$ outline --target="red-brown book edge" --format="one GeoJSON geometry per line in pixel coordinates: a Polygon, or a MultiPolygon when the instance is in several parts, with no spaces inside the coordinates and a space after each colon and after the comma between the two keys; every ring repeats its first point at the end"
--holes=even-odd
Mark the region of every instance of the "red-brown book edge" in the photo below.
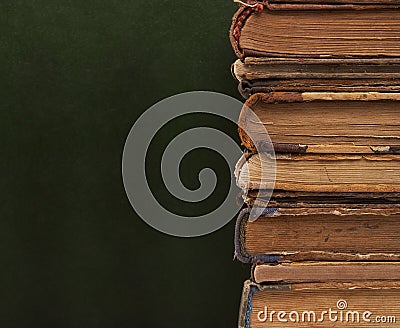
{"type": "MultiPolygon", "coordinates": [[[[368,5],[367,2],[342,2],[337,0],[333,0],[332,3],[327,4],[321,3],[284,3],[272,3],[268,1],[261,1],[250,4],[243,3],[234,15],[232,19],[232,23],[229,32],[230,41],[233,49],[237,57],[240,59],[247,57],[281,57],[281,55],[276,54],[250,50],[244,51],[239,47],[239,40],[242,29],[247,20],[252,14],[261,12],[263,10],[333,10],[358,10],[391,9],[395,9],[400,8],[400,1],[391,1],[390,3],[372,2],[368,5]]],[[[301,55],[301,57],[320,58],[311,55],[307,56],[301,55]]],[[[300,57],[295,55],[286,55],[286,57],[300,57]]]]}

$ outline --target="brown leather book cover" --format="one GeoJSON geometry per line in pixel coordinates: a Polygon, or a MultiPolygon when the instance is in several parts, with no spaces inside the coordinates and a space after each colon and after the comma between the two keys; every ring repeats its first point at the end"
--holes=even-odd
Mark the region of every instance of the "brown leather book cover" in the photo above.
{"type": "Polygon", "coordinates": [[[271,141],[276,152],[297,153],[367,154],[394,154],[400,152],[400,120],[400,93],[358,92],[273,92],[271,93],[261,93],[253,95],[245,102],[238,121],[240,137],[243,145],[251,152],[261,152],[269,147],[271,141]],[[271,139],[266,141],[265,130],[271,139]]]}
{"type": "Polygon", "coordinates": [[[230,38],[233,49],[239,58],[252,57],[338,58],[400,58],[400,32],[399,5],[398,1],[389,3],[343,2],[336,1],[324,2],[291,2],[270,2],[242,5],[233,18],[230,33],[230,38]]]}
{"type": "Polygon", "coordinates": [[[254,6],[258,4],[261,4],[275,8],[274,6],[281,5],[286,5],[290,8],[297,6],[307,6],[316,5],[318,9],[323,6],[332,6],[330,5],[338,6],[342,5],[347,6],[355,6],[359,5],[366,6],[374,6],[378,5],[391,6],[399,6],[400,2],[399,0],[233,0],[233,2],[237,3],[244,6],[254,6]]]}
{"type": "Polygon", "coordinates": [[[400,208],[390,205],[376,207],[372,205],[360,207],[353,205],[344,204],[335,208],[265,208],[260,216],[255,221],[249,208],[242,210],[236,222],[235,239],[235,257],[243,263],[291,263],[305,261],[400,261],[400,208]]]}
{"type": "Polygon", "coordinates": [[[263,154],[243,155],[237,164],[235,172],[237,186],[243,190],[273,189],[277,191],[290,192],[343,193],[400,193],[400,156],[396,154],[369,155],[359,154],[277,154],[273,157],[263,154]]]}
{"type": "Polygon", "coordinates": [[[232,74],[239,83],[238,90],[245,99],[256,93],[282,92],[400,92],[400,59],[396,58],[337,59],[311,58],[288,58],[249,57],[236,61],[232,66],[232,74]]]}

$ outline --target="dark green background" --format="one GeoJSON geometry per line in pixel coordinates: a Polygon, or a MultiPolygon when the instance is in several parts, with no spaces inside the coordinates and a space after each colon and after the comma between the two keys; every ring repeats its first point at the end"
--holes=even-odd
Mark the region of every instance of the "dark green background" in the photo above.
{"type": "MultiPolygon", "coordinates": [[[[0,327],[235,327],[242,284],[248,276],[249,268],[233,260],[233,222],[214,234],[197,239],[182,239],[170,237],[153,230],[137,217],[125,196],[121,176],[121,158],[124,141],[132,124],[151,105],[168,96],[191,90],[208,90],[222,92],[240,99],[229,70],[234,58],[228,39],[230,21],[236,7],[231,0],[99,1],[14,0],[1,2],[0,65],[1,72],[0,99],[1,146],[0,269],[0,327]]],[[[191,169],[199,170],[196,157],[189,155],[183,177],[189,187],[196,187],[196,175],[191,169]]],[[[166,201],[161,181],[154,181],[153,187],[160,190],[161,200],[184,212],[185,206],[166,201]]],[[[176,122],[171,128],[176,132],[199,119],[176,122]]],[[[202,154],[219,167],[224,167],[219,158],[202,154]]],[[[227,125],[223,127],[232,135],[236,134],[234,125],[227,125]]],[[[224,188],[217,190],[217,201],[224,193],[224,188]]],[[[151,176],[156,180],[157,172],[153,166],[151,176]]],[[[153,147],[163,143],[161,136],[153,147]]],[[[221,185],[229,180],[226,173],[221,185]]]]}

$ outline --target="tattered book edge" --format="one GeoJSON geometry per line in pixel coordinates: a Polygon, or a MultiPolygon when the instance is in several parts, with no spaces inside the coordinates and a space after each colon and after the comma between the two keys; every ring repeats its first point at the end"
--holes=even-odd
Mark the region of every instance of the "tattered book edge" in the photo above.
{"type": "MultiPolygon", "coordinates": [[[[243,263],[280,263],[280,256],[272,254],[256,254],[252,255],[248,254],[245,245],[245,229],[250,216],[251,208],[244,208],[239,214],[236,223],[235,227],[234,246],[234,258],[238,260],[243,263]]],[[[277,215],[280,209],[274,208],[266,208],[263,214],[265,216],[277,215]]]]}
{"type": "Polygon", "coordinates": [[[250,318],[252,311],[252,299],[254,294],[260,291],[267,290],[284,290],[288,291],[291,290],[291,286],[287,284],[263,285],[257,284],[247,279],[244,284],[239,310],[238,325],[239,328],[250,328],[250,318]]]}

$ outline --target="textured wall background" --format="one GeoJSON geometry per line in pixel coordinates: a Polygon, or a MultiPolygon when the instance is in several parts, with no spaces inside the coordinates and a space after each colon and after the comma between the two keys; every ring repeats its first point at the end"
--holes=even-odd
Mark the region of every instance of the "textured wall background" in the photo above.
{"type": "MultiPolygon", "coordinates": [[[[121,156],[125,138],[132,124],[149,106],[170,95],[190,90],[208,90],[222,92],[240,99],[229,70],[234,57],[227,38],[230,21],[236,7],[230,0],[218,1],[212,0],[195,1],[173,0],[144,1],[124,0],[118,1],[82,0],[56,1],[45,0],[29,1],[14,0],[1,2],[0,66],[1,74],[0,100],[1,166],[0,247],[0,326],[6,327],[235,327],[242,283],[249,276],[248,268],[232,261],[233,222],[218,232],[206,237],[188,240],[169,237],[151,229],[135,215],[124,193],[121,177],[121,156]]],[[[182,170],[183,181],[190,187],[196,188],[197,181],[193,171],[199,169],[199,159],[207,158],[221,173],[221,182],[214,196],[215,204],[224,196],[224,182],[229,181],[229,172],[219,158],[205,151],[188,157],[182,170]]],[[[152,185],[159,193],[160,200],[172,209],[184,213],[196,210],[205,210],[203,205],[180,204],[169,198],[157,176],[158,166],[150,165],[152,185]]],[[[205,118],[196,117],[179,120],[158,135],[151,151],[157,155],[157,147],[163,146],[168,138],[205,118]]],[[[235,125],[223,127],[231,136],[236,136],[235,125]]],[[[209,120],[209,126],[222,126],[223,122],[209,120]]]]}

